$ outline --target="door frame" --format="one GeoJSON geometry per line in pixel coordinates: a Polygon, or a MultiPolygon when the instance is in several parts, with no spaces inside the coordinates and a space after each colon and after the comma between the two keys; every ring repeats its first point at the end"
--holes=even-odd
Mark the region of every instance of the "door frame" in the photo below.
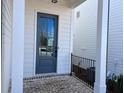
{"type": "MultiPolygon", "coordinates": [[[[37,48],[36,50],[37,46],[37,14],[39,13],[51,15],[57,16],[57,21],[58,19],[57,24],[57,33],[56,31],[57,36],[56,39],[57,37],[57,46],[58,48],[58,43],[59,39],[58,41],[59,37],[59,14],[55,13],[47,12],[39,10],[35,10],[34,13],[34,20],[35,20],[34,24],[35,22],[34,27],[34,32],[35,30],[34,35],[34,47],[33,45],[34,49],[34,53],[33,60],[34,58],[33,63],[33,72],[34,76],[37,75],[36,70],[36,62],[37,52],[37,48]]],[[[57,70],[58,62],[58,52],[59,54],[58,50],[57,48],[57,52],[56,65],[56,72],[55,73],[59,72],[57,71],[58,69],[57,70]]]]}
{"type": "MultiPolygon", "coordinates": [[[[58,43],[58,16],[56,15],[45,13],[37,12],[37,25],[38,23],[38,21],[40,17],[47,18],[51,18],[49,19],[53,18],[52,19],[54,18],[55,19],[55,23],[54,28],[55,26],[54,33],[54,41],[53,45],[55,48],[54,53],[55,52],[55,56],[51,57],[56,59],[54,60],[55,64],[54,67],[55,71],[53,72],[51,72],[51,71],[47,73],[56,73],[57,71],[57,55],[58,47],[57,49],[58,43]],[[56,53],[55,51],[55,50],[56,50],[56,53]]],[[[37,45],[36,50],[36,69],[35,67],[36,71],[35,73],[38,74],[43,74],[38,72],[43,72],[38,70],[39,66],[38,67],[40,57],[41,58],[45,58],[42,56],[43,57],[39,56],[39,32],[37,28],[37,38],[36,47],[37,45]]],[[[38,29],[38,25],[37,26],[38,29]]],[[[48,57],[47,56],[47,58],[48,58],[48,57]]],[[[47,70],[47,69],[46,68],[46,70],[47,70]]]]}

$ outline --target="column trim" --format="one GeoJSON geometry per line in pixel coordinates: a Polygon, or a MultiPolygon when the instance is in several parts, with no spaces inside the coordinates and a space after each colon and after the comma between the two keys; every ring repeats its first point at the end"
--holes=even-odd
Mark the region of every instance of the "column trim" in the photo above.
{"type": "Polygon", "coordinates": [[[13,0],[13,26],[12,30],[13,28],[12,37],[12,81],[11,85],[12,89],[11,88],[11,93],[23,93],[23,70],[24,54],[24,26],[25,22],[24,24],[25,16],[25,0],[13,0]]]}
{"type": "Polygon", "coordinates": [[[97,42],[96,47],[96,71],[94,89],[94,93],[106,93],[106,59],[107,57],[106,58],[107,54],[107,42],[108,38],[107,40],[108,34],[107,36],[108,32],[108,11],[109,13],[108,8],[108,4],[109,6],[108,0],[98,0],[98,7],[97,22],[97,40],[96,44],[97,42]]]}

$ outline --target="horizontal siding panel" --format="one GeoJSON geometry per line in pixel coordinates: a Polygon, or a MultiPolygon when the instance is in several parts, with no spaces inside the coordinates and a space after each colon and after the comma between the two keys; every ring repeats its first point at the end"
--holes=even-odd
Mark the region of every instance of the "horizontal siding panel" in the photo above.
{"type": "Polygon", "coordinates": [[[122,73],[123,66],[122,68],[123,61],[122,59],[123,57],[123,52],[122,54],[123,48],[123,34],[122,36],[123,32],[122,21],[123,20],[122,15],[123,14],[122,11],[122,0],[110,0],[110,17],[109,22],[110,20],[109,27],[109,37],[108,52],[108,70],[109,72],[117,74],[122,73]]]}
{"type": "Polygon", "coordinates": [[[12,51],[12,46],[11,48],[12,44],[12,0],[2,0],[2,12],[1,10],[2,14],[2,23],[1,21],[2,27],[2,93],[7,93],[8,91],[10,81],[11,75],[11,60],[12,56],[11,58],[12,53],[11,55],[12,51]]]}
{"type": "Polygon", "coordinates": [[[75,9],[74,12],[75,10],[74,16],[75,14],[75,26],[76,26],[74,34],[73,49],[73,54],[79,56],[92,59],[96,59],[96,37],[97,21],[97,0],[91,1],[93,0],[88,0],[86,1],[75,9]],[[78,19],[77,16],[77,12],[80,12],[80,16],[78,19]],[[88,12],[87,10],[88,8],[88,12]]]}

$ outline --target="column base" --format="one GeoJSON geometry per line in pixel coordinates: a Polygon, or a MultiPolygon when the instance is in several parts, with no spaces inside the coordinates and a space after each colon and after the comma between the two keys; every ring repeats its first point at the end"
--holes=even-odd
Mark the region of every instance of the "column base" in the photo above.
{"type": "Polygon", "coordinates": [[[100,85],[96,83],[94,85],[94,93],[106,93],[106,85],[100,85]]]}

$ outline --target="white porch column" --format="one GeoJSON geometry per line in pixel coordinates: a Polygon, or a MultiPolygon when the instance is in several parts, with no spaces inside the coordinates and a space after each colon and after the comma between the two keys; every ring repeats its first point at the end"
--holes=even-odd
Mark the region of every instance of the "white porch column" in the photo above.
{"type": "Polygon", "coordinates": [[[97,52],[96,59],[96,76],[94,89],[94,93],[106,93],[106,61],[107,45],[107,33],[108,29],[107,31],[108,21],[108,0],[98,0],[98,12],[97,27],[97,43],[96,52],[97,50],[96,54],[97,52]]]}
{"type": "Polygon", "coordinates": [[[23,70],[24,54],[24,20],[25,10],[24,12],[25,6],[25,0],[13,0],[13,27],[12,42],[12,86],[11,84],[12,88],[11,93],[23,93],[23,70]]]}

